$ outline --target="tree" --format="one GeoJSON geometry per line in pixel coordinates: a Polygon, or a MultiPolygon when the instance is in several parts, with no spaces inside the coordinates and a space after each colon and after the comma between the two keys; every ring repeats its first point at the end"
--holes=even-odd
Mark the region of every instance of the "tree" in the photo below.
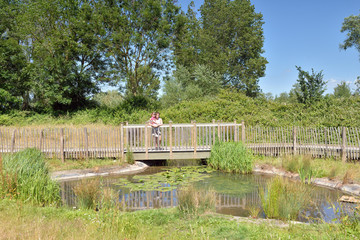
{"type": "Polygon", "coordinates": [[[220,88],[221,84],[221,77],[218,73],[214,73],[208,66],[202,65],[196,65],[192,74],[186,67],[179,66],[178,69],[174,72],[174,76],[166,81],[164,88],[164,96],[162,97],[162,101],[165,105],[169,106],[177,103],[183,100],[191,100],[208,96],[213,96],[217,94],[220,88]]]}
{"type": "Polygon", "coordinates": [[[298,102],[306,104],[311,104],[321,99],[323,94],[326,89],[325,90],[326,83],[323,79],[323,75],[321,70],[319,73],[315,73],[313,68],[311,74],[308,72],[302,70],[301,67],[296,66],[297,70],[299,71],[298,76],[297,82],[299,85],[299,90],[296,90],[296,94],[298,101],[298,102]]]}
{"type": "Polygon", "coordinates": [[[360,95],[360,76],[358,76],[356,81],[355,82],[356,90],[355,88],[354,94],[356,95],[360,95]]]}
{"type": "Polygon", "coordinates": [[[348,84],[344,81],[341,82],[341,83],[337,85],[334,89],[334,96],[337,98],[347,98],[351,96],[351,90],[349,84],[348,84]]]}
{"type": "Polygon", "coordinates": [[[194,61],[198,64],[207,65],[215,72],[220,73],[223,79],[222,83],[223,87],[230,87],[244,91],[249,96],[254,97],[260,93],[260,89],[258,83],[260,77],[264,76],[265,71],[266,59],[262,57],[264,40],[262,27],[263,23],[262,18],[262,14],[256,13],[254,7],[249,0],[205,0],[200,9],[201,15],[200,19],[196,21],[196,15],[190,6],[187,15],[187,20],[185,24],[186,31],[178,40],[183,42],[176,44],[177,48],[174,53],[177,65],[182,65],[187,66],[187,60],[195,67],[194,61]]]}
{"type": "Polygon", "coordinates": [[[160,76],[165,75],[171,66],[171,53],[172,41],[175,36],[177,19],[180,11],[180,7],[176,6],[172,0],[157,1],[151,0],[138,1],[128,0],[121,1],[117,0],[105,0],[102,8],[102,12],[104,16],[104,26],[108,35],[107,42],[107,56],[111,58],[110,68],[112,70],[109,75],[114,86],[124,86],[120,89],[125,90],[126,95],[136,96],[141,95],[155,97],[160,86],[160,76]],[[125,85],[120,85],[125,82],[125,85]]]}

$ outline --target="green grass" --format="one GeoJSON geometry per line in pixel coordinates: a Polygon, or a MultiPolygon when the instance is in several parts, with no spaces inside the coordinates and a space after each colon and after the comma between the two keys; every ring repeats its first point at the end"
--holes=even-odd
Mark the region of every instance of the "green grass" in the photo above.
{"type": "Polygon", "coordinates": [[[208,165],[215,169],[227,172],[244,173],[249,173],[252,171],[253,163],[253,155],[251,151],[245,147],[242,142],[222,142],[216,141],[215,145],[211,148],[211,155],[207,162],[208,162],[208,165]]]}
{"type": "Polygon", "coordinates": [[[86,210],[73,210],[65,208],[45,207],[37,207],[17,201],[4,200],[0,202],[0,231],[2,239],[150,239],[266,239],[356,239],[360,235],[358,224],[354,226],[343,224],[335,224],[293,225],[283,228],[266,223],[252,223],[230,220],[229,217],[211,214],[186,216],[180,213],[176,208],[149,210],[133,212],[123,212],[111,210],[100,211],[86,210]]]}
{"type": "Polygon", "coordinates": [[[0,193],[2,197],[7,197],[19,199],[24,201],[42,205],[49,204],[58,204],[60,200],[59,192],[60,193],[58,184],[49,177],[49,168],[45,162],[43,154],[38,149],[26,149],[14,154],[8,154],[4,155],[0,171],[1,175],[0,183],[1,189],[0,193]]]}
{"type": "Polygon", "coordinates": [[[49,167],[50,172],[58,171],[76,169],[88,169],[104,167],[117,166],[125,166],[126,164],[120,159],[113,159],[109,158],[101,159],[66,159],[64,163],[62,163],[61,159],[54,158],[52,159],[45,159],[46,162],[49,167]]]}
{"type": "MultiPolygon", "coordinates": [[[[319,178],[325,177],[333,179],[342,181],[344,178],[347,172],[351,171],[351,177],[353,181],[360,183],[360,162],[348,162],[344,163],[339,160],[333,159],[313,158],[315,159],[310,159],[311,165],[311,169],[313,174],[312,177],[319,178]]],[[[267,164],[290,171],[294,173],[298,173],[298,170],[301,165],[301,159],[305,156],[294,156],[272,157],[257,156],[255,159],[255,164],[267,164]],[[297,167],[291,170],[288,166],[293,161],[298,161],[297,167]]],[[[309,158],[306,155],[305,158],[309,158]]]]}

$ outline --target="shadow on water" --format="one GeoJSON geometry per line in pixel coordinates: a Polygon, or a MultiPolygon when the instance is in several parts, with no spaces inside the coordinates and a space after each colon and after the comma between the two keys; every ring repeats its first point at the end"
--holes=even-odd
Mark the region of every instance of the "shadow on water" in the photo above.
{"type": "MultiPolygon", "coordinates": [[[[195,187],[201,189],[213,189],[216,193],[216,212],[236,216],[243,216],[248,217],[252,206],[261,206],[261,201],[259,193],[259,188],[266,188],[266,184],[272,177],[267,175],[253,174],[246,175],[236,174],[229,174],[218,172],[211,172],[209,177],[194,183],[195,187]]],[[[152,166],[139,174],[113,177],[101,178],[102,187],[109,187],[116,191],[117,201],[119,205],[128,210],[133,211],[146,209],[174,207],[178,205],[177,188],[167,191],[152,190],[148,191],[140,190],[132,191],[117,184],[121,179],[125,179],[129,181],[134,181],[134,176],[142,176],[152,175],[173,168],[168,166],[152,166]]],[[[322,221],[329,222],[339,217],[332,207],[339,208],[338,200],[342,193],[336,190],[311,186],[311,207],[303,211],[298,220],[306,222],[317,221],[322,221]]],[[[76,185],[80,183],[78,179],[77,181],[70,181],[61,183],[62,197],[65,204],[69,206],[76,206],[76,197],[73,190],[76,185]]],[[[342,207],[353,209],[354,205],[345,203],[342,207]]],[[[164,183],[163,187],[170,187],[170,183],[164,183]]],[[[261,214],[264,218],[264,213],[261,214]]]]}

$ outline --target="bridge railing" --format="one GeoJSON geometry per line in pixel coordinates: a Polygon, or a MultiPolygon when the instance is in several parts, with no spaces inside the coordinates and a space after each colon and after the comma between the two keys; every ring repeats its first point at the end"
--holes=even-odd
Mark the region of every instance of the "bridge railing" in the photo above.
{"type": "Polygon", "coordinates": [[[183,124],[174,124],[170,122],[160,127],[161,139],[154,136],[151,126],[147,124],[135,125],[121,124],[120,126],[54,127],[49,128],[31,127],[16,128],[12,127],[0,127],[0,154],[5,153],[16,152],[26,148],[38,148],[50,158],[90,158],[123,157],[129,151],[148,154],[154,151],[164,151],[172,153],[189,151],[193,152],[210,151],[217,137],[220,141],[242,141],[257,154],[276,156],[283,154],[308,154],[318,157],[331,157],[344,159],[360,159],[360,129],[355,127],[348,128],[342,127],[317,128],[301,127],[271,127],[247,126],[242,122],[223,123],[217,120],[210,123],[198,123],[194,122],[183,124]]]}

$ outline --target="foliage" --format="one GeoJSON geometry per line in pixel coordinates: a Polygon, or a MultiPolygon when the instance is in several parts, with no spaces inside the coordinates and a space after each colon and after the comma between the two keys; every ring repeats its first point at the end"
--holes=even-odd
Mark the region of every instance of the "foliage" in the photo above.
{"type": "Polygon", "coordinates": [[[127,147],[128,151],[126,153],[126,162],[129,164],[134,164],[135,162],[134,156],[132,151],[131,150],[129,146],[127,147]]]}
{"type": "Polygon", "coordinates": [[[216,192],[210,189],[203,190],[205,189],[198,189],[191,185],[183,187],[181,187],[178,191],[177,195],[178,199],[178,207],[181,212],[185,214],[189,214],[193,215],[202,213],[206,211],[214,211],[216,206],[216,192]]]}
{"type": "Polygon", "coordinates": [[[210,169],[202,166],[196,167],[189,167],[173,168],[168,170],[164,172],[157,173],[152,175],[138,175],[129,180],[124,178],[119,180],[118,185],[123,186],[128,188],[132,191],[137,191],[141,190],[146,191],[153,191],[155,190],[164,192],[169,191],[176,189],[179,185],[184,186],[189,184],[209,177],[210,176],[202,173],[208,173],[214,171],[210,169]]]}
{"type": "Polygon", "coordinates": [[[124,99],[123,97],[118,91],[112,90],[113,91],[102,92],[98,93],[93,96],[93,100],[97,103],[98,106],[104,108],[108,108],[113,109],[118,107],[122,103],[124,99]]]}
{"type": "Polygon", "coordinates": [[[349,84],[348,84],[344,81],[341,82],[341,83],[337,85],[334,89],[334,96],[338,98],[347,98],[351,96],[351,90],[349,84]]]}
{"type": "Polygon", "coordinates": [[[323,75],[321,70],[319,73],[315,73],[313,68],[311,74],[308,72],[302,70],[301,67],[296,66],[297,70],[299,71],[298,76],[297,82],[298,82],[300,88],[299,91],[296,91],[296,95],[299,102],[305,104],[309,104],[309,105],[320,100],[325,90],[326,83],[323,79],[323,75]]]}
{"type": "Polygon", "coordinates": [[[341,32],[347,32],[347,38],[343,41],[345,42],[339,46],[343,49],[346,50],[349,48],[354,47],[359,51],[360,54],[360,14],[356,16],[352,15],[344,19],[343,26],[342,24],[341,32]]]}
{"type": "Polygon", "coordinates": [[[261,202],[263,210],[268,218],[277,218],[285,220],[296,220],[302,210],[309,205],[311,200],[310,193],[310,189],[305,185],[301,183],[291,183],[287,180],[280,177],[276,177],[267,183],[267,190],[263,189],[260,189],[260,194],[261,202]]]}
{"type": "Polygon", "coordinates": [[[263,54],[263,32],[262,28],[263,22],[261,13],[256,13],[255,8],[250,1],[236,0],[232,1],[220,0],[206,0],[200,8],[201,17],[197,19],[193,4],[189,5],[183,29],[177,36],[175,44],[175,61],[177,66],[183,65],[191,72],[196,64],[205,64],[209,66],[212,71],[219,73],[223,78],[223,85],[242,90],[249,96],[255,97],[259,92],[258,80],[265,72],[266,59],[260,55],[263,54]]]}
{"type": "Polygon", "coordinates": [[[164,106],[170,106],[178,103],[184,100],[188,101],[194,99],[213,96],[217,94],[221,85],[221,79],[220,75],[212,71],[208,66],[204,65],[196,65],[192,73],[186,68],[182,66],[178,66],[172,78],[168,79],[165,83],[164,88],[164,94],[161,99],[164,106]]]}
{"type": "Polygon", "coordinates": [[[253,163],[253,155],[251,151],[245,147],[245,145],[241,142],[222,142],[216,141],[211,150],[211,154],[208,160],[208,165],[215,169],[227,172],[244,173],[249,173],[252,171],[253,163]]]}
{"type": "Polygon", "coordinates": [[[167,69],[170,63],[169,58],[172,39],[176,31],[177,18],[179,13],[180,7],[176,6],[171,0],[161,1],[154,1],[150,0],[142,1],[137,1],[127,0],[125,1],[105,1],[101,9],[103,16],[105,31],[109,34],[106,43],[108,47],[107,52],[107,56],[111,58],[111,62],[110,66],[112,70],[108,75],[113,84],[118,86],[121,81],[125,82],[125,89],[127,95],[137,96],[141,95],[151,97],[156,97],[160,84],[159,78],[167,69]]]}
{"type": "Polygon", "coordinates": [[[1,181],[1,193],[2,197],[10,197],[37,204],[45,205],[52,204],[58,204],[60,200],[59,191],[60,193],[59,185],[50,178],[48,167],[45,162],[44,157],[40,151],[36,149],[26,149],[17,153],[5,155],[2,162],[1,181]]]}
{"type": "Polygon", "coordinates": [[[96,179],[89,179],[91,180],[85,179],[83,180],[78,184],[73,189],[76,196],[77,203],[77,207],[81,208],[90,209],[95,209],[100,199],[100,181],[97,177],[96,179]]]}

